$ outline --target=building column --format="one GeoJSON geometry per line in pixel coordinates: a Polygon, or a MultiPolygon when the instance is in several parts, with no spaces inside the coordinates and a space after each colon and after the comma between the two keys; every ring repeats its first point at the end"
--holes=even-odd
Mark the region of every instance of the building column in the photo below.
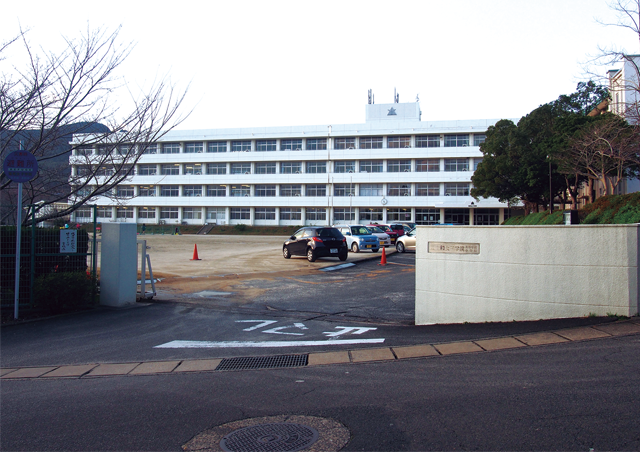
{"type": "Polygon", "coordinates": [[[505,208],[500,208],[499,211],[499,224],[502,224],[505,220],[505,208]]]}
{"type": "Polygon", "coordinates": [[[474,208],[469,208],[469,225],[472,226],[474,225],[474,208]]]}
{"type": "Polygon", "coordinates": [[[250,207],[250,221],[249,225],[252,226],[256,225],[255,224],[255,207],[250,207]]]}
{"type": "Polygon", "coordinates": [[[305,207],[301,207],[301,222],[302,226],[306,226],[306,209],[305,207]]]}
{"type": "Polygon", "coordinates": [[[206,207],[201,207],[201,215],[202,223],[204,226],[207,222],[206,207]]]}
{"type": "Polygon", "coordinates": [[[445,210],[446,209],[442,208],[440,210],[440,224],[444,224],[445,222],[445,210]]]}
{"type": "Polygon", "coordinates": [[[230,215],[230,209],[232,209],[228,206],[226,207],[225,208],[225,224],[229,225],[231,220],[230,215]]]}
{"type": "Polygon", "coordinates": [[[279,207],[275,207],[275,211],[276,223],[277,221],[276,225],[280,226],[280,209],[279,207]]]}

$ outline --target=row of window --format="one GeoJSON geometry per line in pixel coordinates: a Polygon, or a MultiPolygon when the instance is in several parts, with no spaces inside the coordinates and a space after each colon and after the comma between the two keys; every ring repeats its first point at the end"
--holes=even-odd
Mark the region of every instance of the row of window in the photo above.
{"type": "MultiPolygon", "coordinates": [[[[143,148],[143,154],[157,154],[200,153],[207,152],[211,153],[228,152],[248,152],[252,151],[261,152],[276,151],[327,150],[328,138],[309,138],[305,139],[255,140],[255,146],[252,146],[252,140],[196,142],[185,142],[183,147],[180,143],[147,144],[143,148]]],[[[412,145],[412,136],[387,136],[387,148],[405,148],[462,147],[469,146],[473,139],[473,146],[478,146],[485,141],[485,134],[474,134],[472,139],[469,134],[449,134],[441,136],[437,135],[415,135],[415,144],[412,145]]],[[[334,143],[333,149],[339,150],[350,149],[384,149],[384,136],[375,137],[338,137],[333,139],[334,143]]],[[[81,147],[76,150],[76,155],[108,155],[112,154],[127,155],[132,151],[132,146],[112,146],[100,145],[95,150],[91,147],[81,147]]]]}
{"type": "MultiPolygon", "coordinates": [[[[319,161],[301,162],[248,162],[232,163],[144,164],[137,165],[137,174],[141,176],[166,175],[199,175],[250,174],[296,174],[300,173],[317,174],[327,173],[327,161],[319,161]]],[[[456,172],[469,171],[469,158],[447,158],[443,159],[418,159],[414,161],[409,159],[344,161],[333,161],[333,173],[383,173],[386,161],[386,172],[392,173],[403,172],[456,172]]],[[[76,176],[85,176],[90,175],[93,169],[87,166],[77,166],[76,171],[76,176]]],[[[117,170],[106,166],[99,168],[96,172],[98,176],[110,176],[117,170]]],[[[475,171],[482,158],[474,158],[473,166],[475,171]]]]}
{"type": "MultiPolygon", "coordinates": [[[[327,184],[321,184],[266,184],[246,185],[241,184],[237,185],[183,185],[137,186],[137,196],[180,197],[198,197],[202,196],[217,197],[229,196],[234,197],[252,196],[259,197],[296,197],[300,196],[317,197],[327,196],[327,184]]],[[[451,183],[426,183],[406,184],[399,183],[379,184],[333,184],[333,196],[339,197],[350,196],[411,196],[413,186],[413,195],[421,196],[469,196],[470,184],[465,182],[455,182],[451,183]]],[[[116,195],[121,198],[131,198],[136,196],[135,186],[119,186],[116,190],[116,195]]],[[[87,192],[92,188],[88,187],[87,192]]]]}
{"type": "MultiPolygon", "coordinates": [[[[440,223],[440,209],[415,209],[415,218],[412,219],[411,209],[402,208],[398,209],[370,208],[334,208],[333,222],[383,222],[385,212],[387,222],[406,221],[414,221],[418,224],[433,224],[440,223]]],[[[215,221],[226,220],[227,213],[225,208],[181,207],[116,207],[115,217],[121,219],[134,218],[134,209],[137,209],[138,218],[152,222],[156,220],[156,215],[162,220],[202,220],[204,215],[206,219],[215,221]]],[[[274,220],[278,218],[283,221],[302,220],[302,208],[277,208],[269,207],[264,208],[254,207],[254,220],[274,220]]],[[[499,216],[499,209],[474,209],[474,224],[479,225],[498,224],[499,216]]],[[[446,223],[469,224],[469,211],[465,209],[445,209],[444,216],[446,223]]],[[[325,222],[329,208],[305,208],[304,213],[305,220],[311,222],[325,222]]],[[[231,207],[229,211],[229,219],[234,220],[251,220],[251,208],[239,208],[231,207]]],[[[112,207],[97,207],[97,219],[112,219],[114,214],[112,207]]],[[[76,218],[91,218],[91,208],[82,208],[76,211],[76,218]]]]}

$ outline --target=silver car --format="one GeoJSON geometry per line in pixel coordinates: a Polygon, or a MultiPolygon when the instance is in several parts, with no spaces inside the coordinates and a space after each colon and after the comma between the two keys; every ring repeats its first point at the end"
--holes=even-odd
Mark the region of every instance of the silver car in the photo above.
{"type": "Polygon", "coordinates": [[[391,245],[391,241],[390,236],[383,231],[383,230],[378,227],[368,225],[370,226],[366,226],[371,232],[371,234],[377,237],[378,237],[380,246],[387,247],[391,245]]]}
{"type": "Polygon", "coordinates": [[[416,247],[416,229],[414,228],[404,235],[398,238],[396,242],[396,249],[398,253],[402,253],[406,251],[414,251],[415,253],[416,247]]]}

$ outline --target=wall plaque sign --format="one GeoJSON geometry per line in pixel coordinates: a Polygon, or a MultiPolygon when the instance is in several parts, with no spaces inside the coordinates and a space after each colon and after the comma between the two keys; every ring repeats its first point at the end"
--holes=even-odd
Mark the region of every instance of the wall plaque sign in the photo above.
{"type": "Polygon", "coordinates": [[[480,243],[470,243],[448,242],[428,242],[428,252],[431,253],[458,254],[480,254],[480,243]]]}

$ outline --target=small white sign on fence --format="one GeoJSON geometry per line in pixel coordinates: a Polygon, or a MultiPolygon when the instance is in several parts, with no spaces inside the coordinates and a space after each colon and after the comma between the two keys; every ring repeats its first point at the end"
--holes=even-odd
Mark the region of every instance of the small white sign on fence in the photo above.
{"type": "Polygon", "coordinates": [[[77,253],[77,230],[65,229],[60,229],[60,253],[77,253]]]}

